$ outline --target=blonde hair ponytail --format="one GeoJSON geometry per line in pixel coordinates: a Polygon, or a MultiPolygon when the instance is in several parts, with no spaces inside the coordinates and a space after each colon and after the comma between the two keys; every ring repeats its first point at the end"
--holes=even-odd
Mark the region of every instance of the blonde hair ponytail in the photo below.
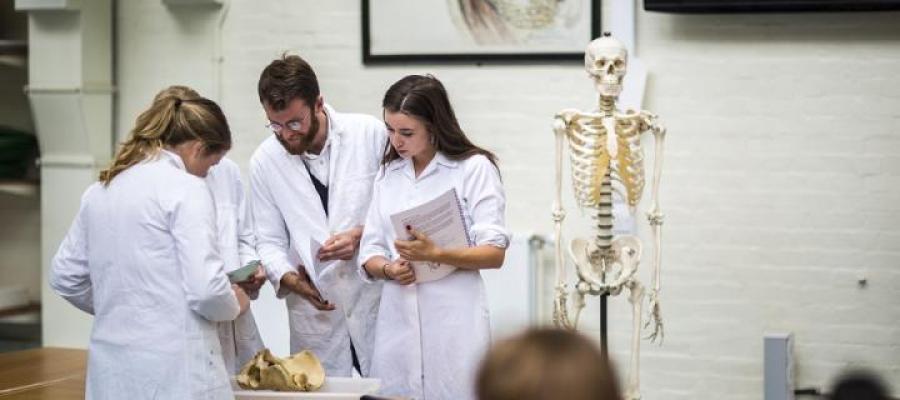
{"type": "Polygon", "coordinates": [[[158,155],[159,151],[163,146],[164,136],[172,122],[177,98],[167,98],[168,101],[159,101],[155,103],[138,117],[135,126],[132,130],[129,137],[122,145],[108,168],[100,172],[99,179],[107,187],[113,178],[123,171],[144,160],[158,155]]]}
{"type": "Polygon", "coordinates": [[[202,97],[194,90],[184,86],[171,86],[157,94],[151,107],[139,115],[129,137],[122,145],[108,168],[100,172],[99,179],[106,187],[121,172],[145,160],[157,157],[161,149],[166,145],[174,146],[189,140],[201,140],[206,146],[208,152],[227,151],[231,145],[230,131],[223,113],[216,103],[202,97]]]}

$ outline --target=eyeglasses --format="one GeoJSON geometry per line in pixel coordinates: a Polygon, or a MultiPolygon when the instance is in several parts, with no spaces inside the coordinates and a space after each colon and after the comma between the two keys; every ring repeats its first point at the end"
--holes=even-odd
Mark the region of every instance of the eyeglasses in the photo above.
{"type": "Polygon", "coordinates": [[[287,122],[283,125],[280,123],[275,122],[271,122],[265,126],[273,132],[273,133],[278,134],[282,133],[284,130],[286,128],[293,132],[302,133],[302,129],[305,121],[309,120],[309,119],[312,114],[312,110],[305,116],[298,119],[294,119],[287,122]]]}
{"type": "Polygon", "coordinates": [[[303,126],[303,122],[295,120],[288,122],[284,125],[274,122],[264,125],[275,134],[280,134],[285,128],[285,127],[291,131],[297,132],[301,132],[303,126]]]}

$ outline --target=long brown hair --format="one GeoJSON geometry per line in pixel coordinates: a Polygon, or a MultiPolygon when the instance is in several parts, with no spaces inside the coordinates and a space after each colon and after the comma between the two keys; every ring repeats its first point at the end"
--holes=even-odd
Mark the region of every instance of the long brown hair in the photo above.
{"type": "Polygon", "coordinates": [[[129,137],[120,147],[109,167],[100,172],[99,179],[106,187],[121,172],[149,158],[156,157],[164,146],[175,146],[191,140],[199,140],[205,145],[205,152],[209,154],[227,151],[231,146],[231,133],[224,114],[216,103],[200,96],[192,89],[182,86],[172,86],[157,94],[150,108],[139,115],[129,137]]]}
{"type": "MultiPolygon", "coordinates": [[[[476,154],[483,154],[497,167],[497,158],[493,153],[477,146],[471,142],[462,130],[455,115],[447,93],[441,82],[433,76],[409,75],[399,80],[390,87],[385,94],[382,105],[385,111],[395,113],[399,112],[419,119],[424,123],[436,150],[453,160],[464,160],[476,154]]],[[[382,162],[385,165],[399,158],[398,154],[388,141],[384,154],[382,162]]]]}
{"type": "Polygon", "coordinates": [[[499,342],[490,349],[480,367],[477,378],[476,389],[479,400],[547,400],[556,399],[579,400],[621,400],[619,385],[612,367],[594,343],[577,332],[551,328],[536,328],[512,338],[499,342]]]}

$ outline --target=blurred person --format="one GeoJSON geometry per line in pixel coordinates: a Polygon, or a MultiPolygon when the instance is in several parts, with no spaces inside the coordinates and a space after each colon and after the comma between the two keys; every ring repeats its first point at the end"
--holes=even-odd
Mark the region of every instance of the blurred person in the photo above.
{"type": "Polygon", "coordinates": [[[830,400],[889,400],[888,393],[889,391],[885,384],[874,372],[866,370],[853,370],[842,374],[835,382],[830,392],[830,400]]]}
{"type": "Polygon", "coordinates": [[[553,328],[533,328],[521,334],[495,344],[486,356],[481,364],[477,380],[477,394],[479,400],[618,400],[622,398],[613,368],[602,355],[598,347],[589,339],[577,332],[553,328]]]}

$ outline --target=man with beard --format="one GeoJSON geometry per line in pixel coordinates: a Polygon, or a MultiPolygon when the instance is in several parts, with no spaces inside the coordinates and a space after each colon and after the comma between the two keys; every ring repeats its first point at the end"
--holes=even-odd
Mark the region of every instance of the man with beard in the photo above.
{"type": "Polygon", "coordinates": [[[355,262],[363,226],[371,198],[373,182],[386,145],[387,135],[384,124],[372,116],[339,113],[324,102],[314,71],[301,57],[286,55],[273,61],[263,71],[258,82],[258,93],[273,133],[255,151],[250,161],[251,203],[257,238],[257,250],[279,298],[285,298],[289,314],[291,353],[310,349],[321,359],[328,376],[351,376],[353,367],[363,376],[368,376],[381,284],[365,284],[359,276],[355,262]]]}

